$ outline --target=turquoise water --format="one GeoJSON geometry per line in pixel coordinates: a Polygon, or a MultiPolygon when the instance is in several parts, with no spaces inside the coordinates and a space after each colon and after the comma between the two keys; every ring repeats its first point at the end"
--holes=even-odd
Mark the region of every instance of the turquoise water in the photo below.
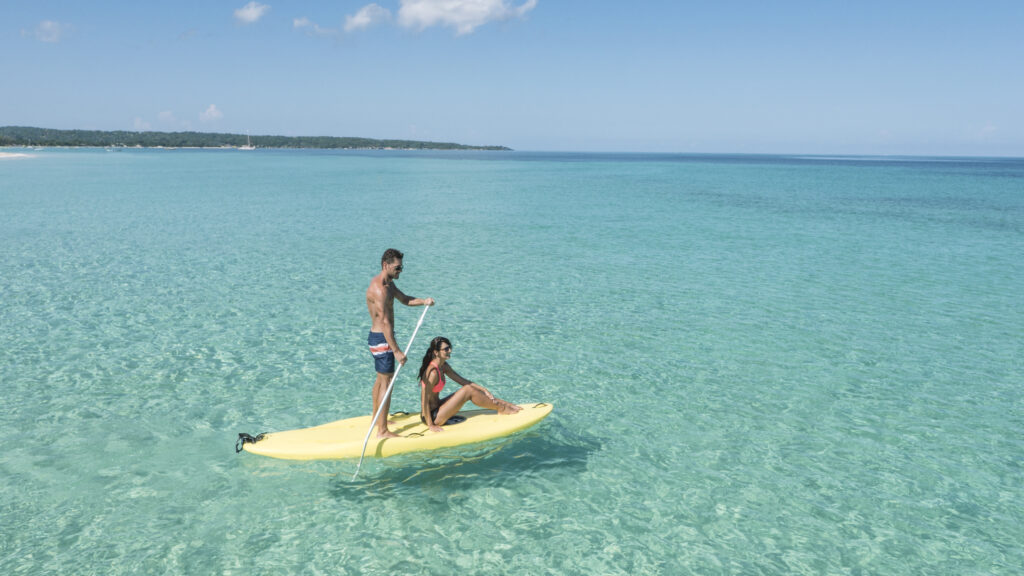
{"type": "MultiPolygon", "coordinates": [[[[43,150],[28,158],[0,158],[0,574],[84,574],[1002,574],[1024,566],[1024,160],[383,152],[43,150]],[[364,291],[387,246],[406,251],[403,291],[436,299],[410,356],[418,360],[429,337],[446,334],[454,343],[454,367],[512,402],[551,401],[556,409],[540,426],[518,437],[459,450],[367,461],[354,481],[355,462],[287,462],[234,453],[236,435],[304,427],[368,412],[372,367],[367,351],[364,291]]],[[[415,411],[419,393],[411,373],[400,375],[393,407],[415,411]]],[[[421,311],[397,306],[398,339],[405,344],[421,311]]]]}

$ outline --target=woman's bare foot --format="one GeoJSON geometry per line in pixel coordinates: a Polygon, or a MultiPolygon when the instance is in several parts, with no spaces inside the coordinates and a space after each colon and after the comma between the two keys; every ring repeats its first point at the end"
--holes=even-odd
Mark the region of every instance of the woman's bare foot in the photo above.
{"type": "Polygon", "coordinates": [[[522,409],[518,405],[512,404],[506,401],[501,400],[497,401],[498,407],[497,413],[507,415],[514,414],[520,411],[522,409]]]}

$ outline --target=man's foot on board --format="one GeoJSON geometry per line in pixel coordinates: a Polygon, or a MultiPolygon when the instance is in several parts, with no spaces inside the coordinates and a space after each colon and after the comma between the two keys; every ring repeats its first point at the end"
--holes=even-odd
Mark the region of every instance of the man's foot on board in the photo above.
{"type": "Polygon", "coordinates": [[[396,438],[400,438],[399,435],[389,431],[383,432],[378,432],[377,437],[379,439],[396,438]]]}

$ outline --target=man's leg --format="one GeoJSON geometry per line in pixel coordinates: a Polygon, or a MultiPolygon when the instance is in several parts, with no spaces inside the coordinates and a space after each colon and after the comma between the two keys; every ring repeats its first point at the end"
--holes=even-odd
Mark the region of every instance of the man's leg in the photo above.
{"type": "MultiPolygon", "coordinates": [[[[372,392],[373,407],[371,417],[376,414],[380,406],[381,400],[385,394],[393,376],[393,373],[386,374],[376,373],[376,377],[372,392]]],[[[377,434],[378,438],[395,438],[399,437],[388,429],[388,419],[391,399],[389,395],[384,401],[384,407],[377,422],[377,434]]]]}

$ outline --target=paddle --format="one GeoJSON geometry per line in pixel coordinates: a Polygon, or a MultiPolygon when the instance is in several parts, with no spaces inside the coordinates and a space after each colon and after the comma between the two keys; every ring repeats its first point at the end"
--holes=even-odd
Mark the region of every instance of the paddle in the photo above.
{"type": "MultiPolygon", "coordinates": [[[[380,400],[380,404],[372,421],[369,429],[364,440],[361,454],[357,468],[353,476],[353,480],[356,478],[360,470],[369,438],[392,390],[394,384],[401,369],[404,364],[399,364],[384,395],[380,400]]],[[[405,351],[408,353],[411,349],[412,344],[430,306],[424,306],[424,310],[414,330],[405,351]]]]}

